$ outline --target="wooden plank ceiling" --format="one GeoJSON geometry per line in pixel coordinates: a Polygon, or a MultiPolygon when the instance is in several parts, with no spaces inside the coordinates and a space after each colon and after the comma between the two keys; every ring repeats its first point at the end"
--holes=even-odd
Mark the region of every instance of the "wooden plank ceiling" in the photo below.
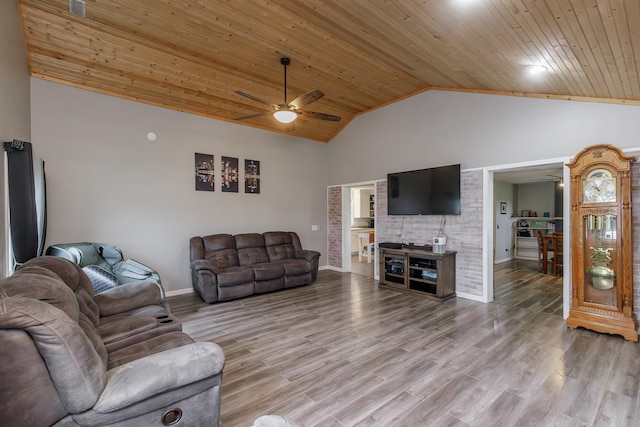
{"type": "MultiPolygon", "coordinates": [[[[342,116],[340,123],[299,116],[292,135],[327,142],[357,115],[432,88],[512,95],[640,104],[640,1],[630,0],[288,0],[86,0],[86,17],[69,13],[69,0],[17,0],[22,21],[31,75],[86,89],[227,121],[242,116],[268,111],[270,107],[234,93],[240,90],[275,104],[283,103],[283,69],[279,62],[282,55],[292,58],[287,71],[288,101],[314,88],[326,93],[323,98],[303,109],[342,116]],[[544,65],[547,73],[529,74],[529,65],[544,65]]],[[[269,115],[235,123],[286,133],[285,127],[269,115]]]]}

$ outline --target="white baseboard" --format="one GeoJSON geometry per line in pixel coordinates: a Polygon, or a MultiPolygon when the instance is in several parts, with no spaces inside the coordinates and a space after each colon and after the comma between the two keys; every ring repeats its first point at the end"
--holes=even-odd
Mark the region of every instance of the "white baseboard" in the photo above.
{"type": "Polygon", "coordinates": [[[510,261],[511,261],[515,258],[512,257],[508,257],[510,258],[506,258],[494,260],[494,264],[499,264],[504,263],[510,261]]]}
{"type": "Polygon", "coordinates": [[[488,303],[487,302],[483,296],[479,295],[470,294],[461,292],[456,292],[456,297],[467,299],[484,303],[488,303]]]}
{"type": "Polygon", "coordinates": [[[165,295],[169,297],[171,296],[175,296],[180,295],[189,294],[194,292],[192,288],[186,288],[182,289],[168,291],[165,291],[165,295]]]}
{"type": "Polygon", "coordinates": [[[321,266],[320,265],[319,270],[331,270],[339,272],[344,272],[342,268],[340,268],[332,266],[324,265],[326,266],[321,266]]]}

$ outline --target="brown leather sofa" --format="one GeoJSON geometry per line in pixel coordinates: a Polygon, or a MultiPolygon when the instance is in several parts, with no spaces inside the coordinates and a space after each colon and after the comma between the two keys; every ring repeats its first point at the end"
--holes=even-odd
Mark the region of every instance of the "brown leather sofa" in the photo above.
{"type": "Polygon", "coordinates": [[[169,425],[218,426],[222,372],[225,359],[221,348],[213,343],[196,342],[181,330],[181,324],[161,304],[159,287],[152,283],[128,284],[107,291],[94,298],[92,285],[80,267],[65,259],[45,256],[29,260],[16,273],[0,282],[0,374],[0,409],[5,415],[6,426],[164,426],[169,425]]]}
{"type": "Polygon", "coordinates": [[[190,257],[193,289],[206,303],[225,301],[260,293],[309,284],[316,280],[320,253],[316,251],[302,249],[298,235],[294,232],[242,233],[234,236],[229,234],[218,234],[201,237],[197,236],[190,239],[190,257]]]}

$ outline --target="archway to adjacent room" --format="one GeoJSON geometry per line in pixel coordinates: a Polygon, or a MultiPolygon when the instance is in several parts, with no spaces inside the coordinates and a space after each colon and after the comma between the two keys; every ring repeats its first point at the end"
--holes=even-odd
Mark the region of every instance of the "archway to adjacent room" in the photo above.
{"type": "Polygon", "coordinates": [[[342,185],[342,267],[343,271],[374,278],[378,278],[377,264],[378,256],[377,252],[376,213],[377,186],[375,181],[349,184],[342,185]]]}
{"type": "Polygon", "coordinates": [[[378,279],[377,253],[375,249],[377,244],[377,226],[375,219],[377,208],[376,200],[379,190],[376,181],[362,182],[331,186],[327,188],[328,208],[328,251],[327,255],[329,268],[344,272],[349,272],[366,275],[378,279]],[[371,263],[365,253],[358,257],[358,238],[357,233],[366,233],[371,233],[372,241],[366,248],[370,253],[371,263]],[[358,190],[358,210],[354,205],[356,201],[352,195],[358,190]],[[369,210],[366,216],[362,214],[365,208],[369,210]],[[364,193],[366,198],[359,197],[364,193]]]}
{"type": "Polygon", "coordinates": [[[505,165],[488,169],[487,190],[485,197],[486,214],[485,223],[490,222],[491,228],[487,230],[487,241],[490,245],[485,262],[488,279],[487,300],[542,312],[549,312],[567,316],[569,297],[567,287],[570,282],[570,260],[564,260],[563,270],[557,270],[558,276],[554,276],[553,268],[547,268],[547,274],[543,273],[538,261],[537,230],[548,236],[560,232],[566,237],[563,247],[568,246],[569,230],[568,221],[563,219],[568,206],[569,196],[568,191],[563,191],[563,183],[568,180],[568,170],[562,166],[569,159],[556,159],[547,161],[514,165],[505,165]]]}

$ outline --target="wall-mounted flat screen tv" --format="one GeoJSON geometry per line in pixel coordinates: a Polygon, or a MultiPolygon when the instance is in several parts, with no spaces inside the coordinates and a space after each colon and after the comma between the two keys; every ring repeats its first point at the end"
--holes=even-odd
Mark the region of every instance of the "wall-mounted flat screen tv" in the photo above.
{"type": "Polygon", "coordinates": [[[460,178],[460,164],[453,165],[417,170],[387,174],[388,215],[460,215],[461,211],[460,178]]]}

